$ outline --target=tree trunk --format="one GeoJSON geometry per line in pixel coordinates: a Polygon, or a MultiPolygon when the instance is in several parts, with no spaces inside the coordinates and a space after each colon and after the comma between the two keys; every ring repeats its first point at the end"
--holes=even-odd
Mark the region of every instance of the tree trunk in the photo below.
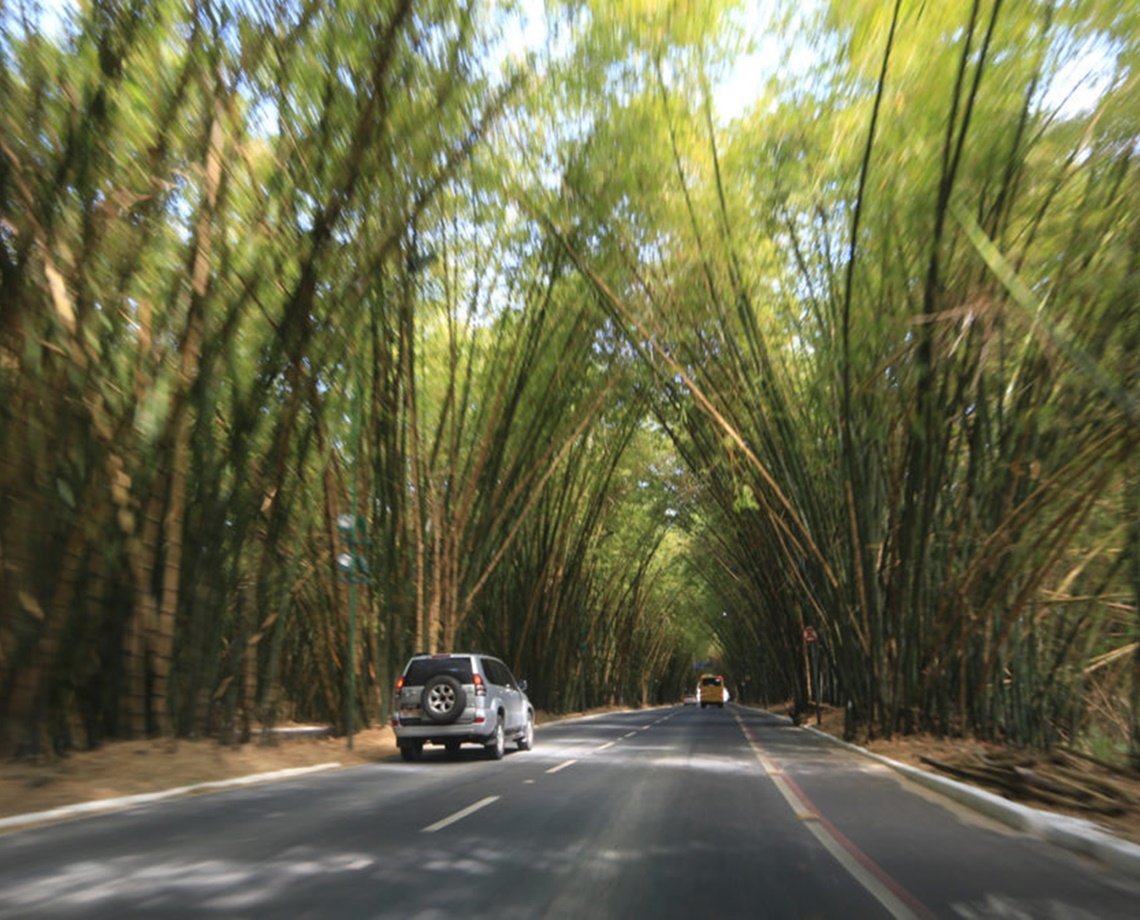
{"type": "Polygon", "coordinates": [[[150,644],[154,672],[151,702],[151,720],[155,731],[164,736],[171,734],[169,686],[175,620],[178,607],[191,423],[189,408],[190,394],[198,378],[209,281],[214,218],[222,176],[224,139],[221,122],[221,102],[215,98],[215,106],[208,132],[208,143],[204,167],[204,189],[196,228],[191,270],[191,292],[178,376],[178,397],[174,407],[173,436],[167,508],[163,525],[164,559],[161,596],[150,644]]]}
{"type": "Polygon", "coordinates": [[[140,738],[147,734],[147,636],[157,618],[157,606],[153,588],[154,571],[159,553],[158,541],[161,528],[160,497],[155,487],[147,502],[140,547],[133,553],[128,549],[134,589],[134,606],[127,625],[124,643],[125,695],[122,712],[126,722],[129,737],[140,738]]]}
{"type": "Polygon", "coordinates": [[[1130,557],[1130,572],[1133,601],[1133,639],[1136,645],[1132,657],[1130,704],[1130,763],[1133,769],[1140,771],[1140,464],[1134,454],[1125,465],[1126,477],[1125,486],[1125,513],[1128,524],[1128,542],[1130,557]]]}

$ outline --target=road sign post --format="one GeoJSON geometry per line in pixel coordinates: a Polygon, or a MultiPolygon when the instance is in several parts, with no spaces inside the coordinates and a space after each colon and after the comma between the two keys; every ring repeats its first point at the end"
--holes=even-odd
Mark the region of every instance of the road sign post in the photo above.
{"type": "Polygon", "coordinates": [[[820,692],[820,680],[818,660],[818,651],[819,637],[813,626],[806,624],[803,628],[803,640],[806,646],[810,651],[808,683],[809,683],[809,697],[814,697],[816,706],[817,726],[822,723],[820,692]]]}
{"type": "MultiPolygon", "coordinates": [[[[355,662],[357,585],[368,583],[368,567],[365,552],[368,542],[364,520],[356,515],[347,513],[339,516],[337,521],[338,529],[348,549],[337,557],[337,567],[341,577],[348,583],[349,597],[348,626],[348,654],[346,672],[347,685],[345,715],[347,746],[349,750],[353,750],[355,690],[355,662]]],[[[352,504],[355,510],[355,486],[351,491],[352,504]]]]}
{"type": "Polygon", "coordinates": [[[817,726],[822,724],[822,719],[821,713],[820,672],[818,654],[818,642],[813,642],[810,647],[811,649],[811,661],[814,678],[814,692],[816,704],[817,726]]]}

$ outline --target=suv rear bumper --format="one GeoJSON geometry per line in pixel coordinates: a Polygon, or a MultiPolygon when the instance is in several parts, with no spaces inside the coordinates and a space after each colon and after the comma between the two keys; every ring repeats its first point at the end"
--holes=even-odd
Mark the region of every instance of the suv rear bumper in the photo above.
{"type": "Polygon", "coordinates": [[[408,741],[436,744],[445,744],[450,742],[486,744],[494,738],[494,723],[437,725],[433,724],[424,724],[404,726],[396,722],[393,726],[397,743],[408,741]]]}
{"type": "Polygon", "coordinates": [[[450,742],[486,743],[494,737],[495,723],[494,715],[481,708],[465,710],[456,721],[448,723],[437,723],[423,717],[408,715],[398,712],[393,714],[392,725],[397,742],[412,741],[439,744],[450,742]]]}

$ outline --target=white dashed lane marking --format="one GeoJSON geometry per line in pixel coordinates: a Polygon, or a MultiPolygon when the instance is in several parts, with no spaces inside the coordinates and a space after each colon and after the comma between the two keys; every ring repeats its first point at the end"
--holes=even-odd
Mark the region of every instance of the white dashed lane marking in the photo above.
{"type": "Polygon", "coordinates": [[[437,822],[422,829],[423,833],[433,833],[449,826],[493,803],[498,800],[501,796],[489,796],[437,822]]]}
{"type": "Polygon", "coordinates": [[[571,759],[560,764],[545,771],[548,774],[554,774],[578,762],[576,759],[571,759]]]}

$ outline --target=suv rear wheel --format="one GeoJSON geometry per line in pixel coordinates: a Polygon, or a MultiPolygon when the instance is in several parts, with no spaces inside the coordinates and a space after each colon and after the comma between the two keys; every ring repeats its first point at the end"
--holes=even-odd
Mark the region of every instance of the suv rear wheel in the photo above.
{"type": "Polygon", "coordinates": [[[497,719],[493,737],[485,746],[488,757],[494,760],[501,760],[505,753],[505,734],[501,716],[497,719]]]}
{"type": "Polygon", "coordinates": [[[404,761],[413,762],[419,760],[421,756],[423,746],[422,742],[403,742],[398,746],[402,757],[404,761]]]}

